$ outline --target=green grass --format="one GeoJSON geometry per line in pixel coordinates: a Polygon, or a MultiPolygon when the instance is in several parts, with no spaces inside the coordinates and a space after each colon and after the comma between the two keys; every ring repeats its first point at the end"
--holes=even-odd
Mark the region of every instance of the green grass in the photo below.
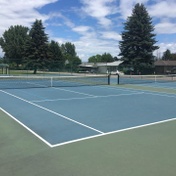
{"type": "Polygon", "coordinates": [[[0,175],[3,176],[175,176],[176,170],[176,142],[175,138],[176,130],[176,121],[172,121],[160,124],[131,130],[91,139],[58,147],[54,148],[50,148],[3,112],[0,110],[0,175]]]}
{"type": "Polygon", "coordinates": [[[60,75],[64,74],[66,75],[70,75],[73,73],[69,72],[65,72],[67,71],[63,72],[58,72],[60,71],[57,72],[43,71],[38,70],[36,74],[34,74],[34,70],[10,70],[9,73],[11,75],[48,75],[46,76],[50,75],[54,75],[52,74],[56,75],[60,75]]]}

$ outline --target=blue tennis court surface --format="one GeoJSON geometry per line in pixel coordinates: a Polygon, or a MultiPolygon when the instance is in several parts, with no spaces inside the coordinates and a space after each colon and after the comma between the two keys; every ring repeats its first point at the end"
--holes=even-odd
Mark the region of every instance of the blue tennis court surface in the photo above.
{"type": "Polygon", "coordinates": [[[104,86],[85,86],[83,87],[57,88],[44,88],[22,89],[14,89],[0,90],[0,107],[9,113],[16,120],[42,140],[47,144],[52,147],[75,141],[77,141],[89,138],[104,135],[116,131],[166,120],[172,119],[176,117],[176,110],[175,106],[176,98],[176,94],[159,93],[147,91],[128,89],[118,87],[104,86]]]}

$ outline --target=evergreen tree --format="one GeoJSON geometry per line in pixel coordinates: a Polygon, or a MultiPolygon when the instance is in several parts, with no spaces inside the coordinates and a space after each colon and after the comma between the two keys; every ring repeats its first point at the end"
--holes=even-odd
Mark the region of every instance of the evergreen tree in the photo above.
{"type": "Polygon", "coordinates": [[[170,50],[168,49],[163,53],[162,60],[172,60],[172,55],[170,50]]]}
{"type": "Polygon", "coordinates": [[[152,70],[154,61],[153,51],[159,48],[158,46],[155,46],[156,41],[155,38],[156,35],[153,33],[154,29],[154,27],[152,24],[152,20],[147,11],[144,5],[142,4],[137,3],[134,8],[131,16],[127,18],[127,20],[124,25],[124,30],[122,33],[122,41],[119,42],[120,47],[120,51],[121,51],[119,55],[122,56],[123,62],[124,60],[124,65],[129,66],[127,67],[133,68],[135,73],[147,73],[152,70]]]}
{"type": "Polygon", "coordinates": [[[64,63],[65,63],[61,49],[61,48],[58,43],[52,40],[50,44],[49,43],[49,48],[51,60],[50,69],[51,71],[55,71],[63,68],[64,67],[64,63]]]}
{"type": "Polygon", "coordinates": [[[34,70],[34,74],[36,74],[38,69],[42,69],[47,68],[47,67],[49,64],[49,56],[48,39],[47,34],[45,34],[45,28],[44,28],[41,20],[36,20],[32,26],[32,27],[29,33],[30,38],[29,39],[26,45],[25,50],[26,59],[27,67],[34,70]]]}

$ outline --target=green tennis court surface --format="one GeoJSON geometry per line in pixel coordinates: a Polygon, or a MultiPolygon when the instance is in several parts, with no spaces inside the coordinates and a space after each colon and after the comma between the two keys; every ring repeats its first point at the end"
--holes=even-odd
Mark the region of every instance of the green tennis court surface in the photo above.
{"type": "Polygon", "coordinates": [[[1,121],[0,126],[0,175],[5,176],[29,176],[33,175],[42,176],[47,176],[49,175],[56,176],[60,175],[65,176],[103,176],[101,175],[116,176],[118,175],[123,176],[149,176],[153,175],[158,176],[175,176],[176,170],[176,150],[175,152],[176,144],[175,135],[176,121],[172,121],[160,124],[113,134],[83,141],[55,148],[50,148],[31,134],[24,128],[9,117],[4,112],[0,111],[0,117],[1,121]]]}

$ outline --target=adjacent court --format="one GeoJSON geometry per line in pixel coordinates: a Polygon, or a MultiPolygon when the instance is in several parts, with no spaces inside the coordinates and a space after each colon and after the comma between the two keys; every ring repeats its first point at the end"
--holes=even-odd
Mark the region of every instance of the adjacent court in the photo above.
{"type": "MultiPolygon", "coordinates": [[[[101,146],[97,143],[104,141],[107,151],[112,149],[112,142],[109,138],[118,134],[118,139],[115,139],[115,145],[124,144],[117,151],[111,150],[118,153],[109,154],[110,160],[114,162],[121,161],[117,158],[113,158],[113,155],[123,155],[123,157],[131,157],[130,155],[125,153],[122,149],[128,147],[121,141],[125,141],[120,136],[128,133],[126,140],[128,141],[134,142],[142,139],[145,144],[143,150],[149,155],[150,149],[147,153],[145,146],[157,148],[159,142],[155,142],[156,138],[151,140],[148,139],[151,128],[152,129],[154,137],[159,130],[160,137],[164,136],[168,132],[173,135],[175,132],[171,126],[175,124],[176,116],[176,110],[175,106],[176,98],[176,89],[175,82],[169,83],[144,83],[136,85],[116,85],[116,77],[111,77],[111,85],[81,86],[65,86],[58,87],[50,86],[43,88],[3,88],[0,91],[0,104],[1,110],[9,116],[8,118],[13,119],[15,123],[20,125],[23,132],[35,138],[35,144],[31,143],[30,147],[34,146],[39,142],[43,142],[42,149],[45,146],[56,149],[63,146],[65,149],[75,145],[85,144],[81,150],[87,149],[90,144],[101,146]],[[172,130],[165,133],[160,127],[167,123],[171,125],[168,129],[172,130]],[[135,133],[135,137],[131,135],[135,133]]],[[[159,140],[167,140],[172,143],[168,144],[166,151],[175,146],[175,142],[173,138],[169,140],[167,134],[167,138],[159,140]]],[[[128,152],[132,153],[141,146],[132,145],[128,152]]],[[[10,129],[6,124],[5,120],[2,121],[6,127],[3,127],[4,131],[2,134],[5,134],[5,131],[10,129]]],[[[99,157],[99,154],[98,150],[93,152],[95,157],[99,157]]],[[[100,175],[104,172],[94,171],[96,173],[90,175],[100,175]]],[[[108,175],[113,175],[115,174],[112,170],[108,175]]],[[[6,141],[5,136],[1,136],[2,139],[6,141]]],[[[103,145],[99,150],[105,150],[103,145]]],[[[88,169],[87,167],[85,175],[88,175],[88,169]]],[[[37,85],[42,83],[40,79],[37,85]]],[[[116,166],[111,163],[114,169],[116,166]]],[[[171,154],[175,157],[175,152],[171,154]]],[[[80,175],[76,173],[72,175],[80,175]]],[[[160,152],[159,147],[157,152],[160,152]]],[[[137,158],[137,153],[134,154],[137,158]]],[[[173,158],[171,159],[174,165],[173,158]]],[[[127,167],[129,170],[129,165],[127,167]]]]}

